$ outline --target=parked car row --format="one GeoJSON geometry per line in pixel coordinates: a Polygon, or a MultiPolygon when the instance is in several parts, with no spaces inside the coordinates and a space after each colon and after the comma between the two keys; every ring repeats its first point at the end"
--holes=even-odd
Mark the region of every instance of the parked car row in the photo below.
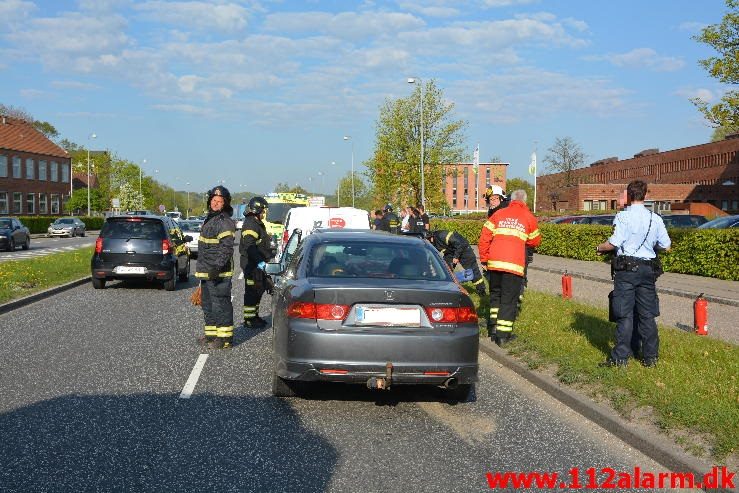
{"type": "MultiPolygon", "coordinates": [[[[703,215],[679,214],[669,214],[661,216],[666,227],[669,228],[691,228],[700,227],[709,222],[703,215]]],[[[575,215],[571,216],[563,216],[550,219],[548,222],[552,224],[589,224],[612,225],[616,215],[575,215]]]]}

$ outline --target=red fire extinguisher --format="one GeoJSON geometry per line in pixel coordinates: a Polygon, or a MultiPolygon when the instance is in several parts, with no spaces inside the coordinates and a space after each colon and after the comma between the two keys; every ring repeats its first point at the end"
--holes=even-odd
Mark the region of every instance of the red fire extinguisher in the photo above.
{"type": "Polygon", "coordinates": [[[572,277],[565,271],[562,277],[562,295],[563,299],[571,299],[573,294],[572,291],[572,277]]]}
{"type": "Polygon", "coordinates": [[[702,292],[695,301],[694,304],[694,323],[695,333],[698,335],[708,335],[707,310],[708,302],[703,296],[702,292]]]}

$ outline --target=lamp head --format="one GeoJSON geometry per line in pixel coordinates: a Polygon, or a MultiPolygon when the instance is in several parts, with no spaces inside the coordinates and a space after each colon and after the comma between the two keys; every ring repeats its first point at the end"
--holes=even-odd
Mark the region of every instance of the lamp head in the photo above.
{"type": "Polygon", "coordinates": [[[416,82],[416,78],[412,77],[408,77],[410,78],[407,78],[407,83],[412,84],[416,82]]]}

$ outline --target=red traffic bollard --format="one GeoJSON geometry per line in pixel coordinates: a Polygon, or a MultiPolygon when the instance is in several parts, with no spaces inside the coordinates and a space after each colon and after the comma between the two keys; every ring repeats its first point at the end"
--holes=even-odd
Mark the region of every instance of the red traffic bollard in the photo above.
{"type": "Polygon", "coordinates": [[[704,293],[701,293],[695,301],[694,304],[694,327],[696,335],[708,335],[707,311],[708,301],[702,297],[704,293]]]}
{"type": "Polygon", "coordinates": [[[565,271],[562,277],[562,297],[565,299],[572,299],[572,277],[565,271]]]}

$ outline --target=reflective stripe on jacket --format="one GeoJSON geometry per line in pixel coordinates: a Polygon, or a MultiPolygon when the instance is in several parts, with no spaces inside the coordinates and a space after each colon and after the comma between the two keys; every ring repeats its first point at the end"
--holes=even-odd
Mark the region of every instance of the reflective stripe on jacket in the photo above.
{"type": "Polygon", "coordinates": [[[523,277],[526,263],[526,247],[537,247],[541,242],[541,237],[536,219],[523,201],[512,201],[508,206],[495,212],[484,224],[478,244],[480,259],[487,269],[512,273],[523,277]]]}
{"type": "Polygon", "coordinates": [[[233,273],[233,259],[235,235],[235,224],[226,212],[222,212],[206,219],[203,224],[198,242],[198,259],[195,274],[197,278],[207,278],[209,271],[216,270],[220,272],[219,277],[231,277],[233,273]]]}
{"type": "Polygon", "coordinates": [[[468,241],[461,235],[457,232],[453,231],[438,230],[433,232],[434,242],[434,246],[444,255],[451,255],[451,257],[459,259],[464,251],[469,247],[468,241]]]}

